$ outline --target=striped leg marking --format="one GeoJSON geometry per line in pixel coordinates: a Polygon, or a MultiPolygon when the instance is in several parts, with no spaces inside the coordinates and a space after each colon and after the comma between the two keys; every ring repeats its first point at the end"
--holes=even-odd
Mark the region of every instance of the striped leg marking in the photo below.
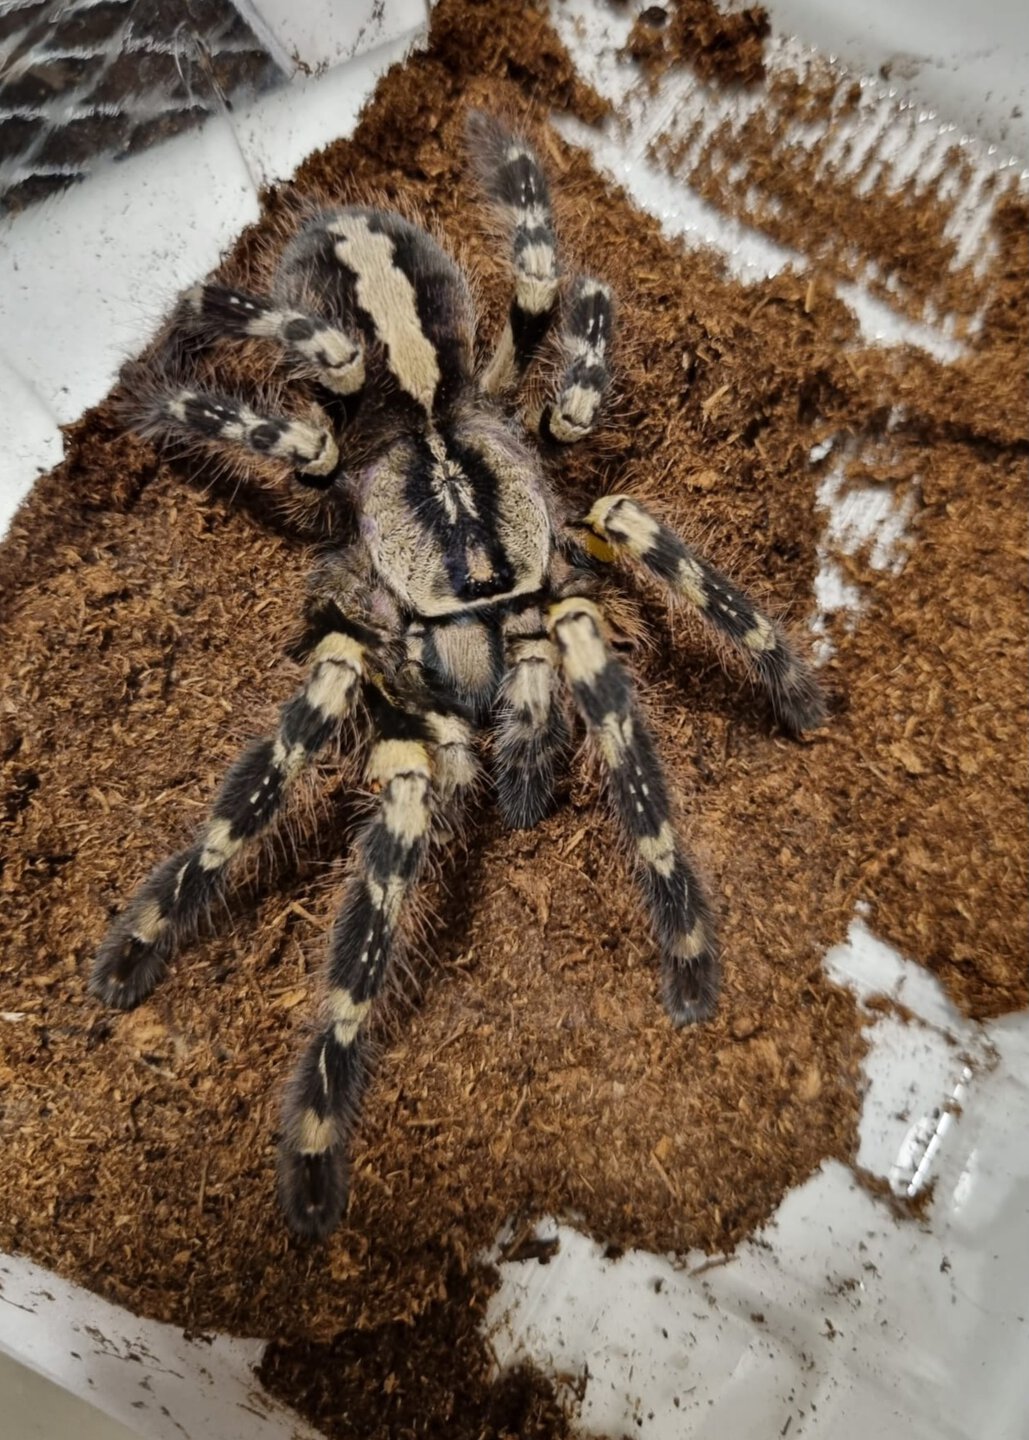
{"type": "Polygon", "coordinates": [[[574,287],[562,339],[568,359],[561,390],[555,403],[544,408],[540,421],[540,433],[544,438],[564,444],[570,444],[582,439],[593,430],[610,378],[606,357],[614,319],[610,289],[595,279],[580,276],[574,287]]]}
{"type": "Polygon", "coordinates": [[[596,539],[587,547],[601,560],[624,554],[643,565],[676,595],[686,600],[725,635],[750,662],[771,700],[778,721],[792,734],[823,725],[826,717],[824,695],[810,666],[797,654],[779,626],[765,615],[727,577],[688,548],[677,535],[648,512],[638,501],[621,494],[598,499],[585,520],[596,539]]]}
{"type": "Polygon", "coordinates": [[[575,597],[559,602],[548,611],[548,622],[572,696],[608,769],[610,799],[617,821],[636,858],[637,871],[661,949],[665,1008],[676,1025],[710,1018],[716,1004],[719,981],[717,945],[709,906],[691,865],[673,829],[666,781],[650,732],[636,702],[629,674],[610,652],[604,639],[600,612],[590,601],[575,597]]]}
{"type": "Polygon", "coordinates": [[[335,631],[325,634],[312,653],[312,668],[305,686],[282,709],[276,734],[253,743],[230,769],[213,804],[210,818],[191,847],[167,859],[153,871],[121,916],[116,919],[98,951],[89,982],[90,992],[110,1006],[127,1010],[147,998],[162,977],[173,955],[221,890],[228,865],[246,843],[256,838],[272,823],[281,808],[290,781],[336,733],[355,707],[364,673],[364,646],[350,635],[335,631]]]}
{"type": "Polygon", "coordinates": [[[334,393],[343,396],[354,395],[365,383],[365,366],[363,348],[359,340],[314,315],[290,309],[279,308],[269,300],[221,285],[201,283],[183,296],[183,306],[189,316],[203,324],[213,336],[263,337],[276,341],[292,356],[310,369],[314,377],[334,393]]]}
{"type": "Polygon", "coordinates": [[[508,667],[501,686],[495,737],[497,804],[506,823],[513,828],[530,828],[552,810],[557,765],[568,749],[569,731],[558,688],[557,653],[551,640],[545,634],[516,636],[508,644],[508,667]]]}
{"type": "MultiPolygon", "coordinates": [[[[434,818],[428,721],[422,727],[424,739],[381,737],[371,750],[364,778],[379,791],[378,807],[359,838],[356,860],[330,940],[327,992],[319,1031],[306,1049],[287,1092],[279,1154],[279,1195],[288,1223],[296,1233],[321,1239],[336,1226],[345,1208],[349,1189],[349,1140],[356,1121],[364,1074],[360,1041],[361,1028],[384,983],[405,903],[423,868],[434,818]]],[[[413,728],[410,715],[404,728],[410,737],[413,728]]]]}
{"type": "Polygon", "coordinates": [[[338,446],[329,430],[306,421],[259,414],[246,404],[226,395],[189,388],[168,391],[152,403],[148,426],[150,430],[237,444],[258,455],[268,455],[292,465],[301,479],[315,485],[328,485],[338,465],[338,446]]]}
{"type": "Polygon", "coordinates": [[[559,277],[551,202],[545,174],[535,153],[526,143],[509,134],[492,116],[473,111],[468,120],[468,134],[475,168],[486,192],[510,229],[515,280],[515,291],[505,328],[481,383],[486,394],[501,394],[513,389],[536,353],[549,328],[558,297],[559,277]]]}

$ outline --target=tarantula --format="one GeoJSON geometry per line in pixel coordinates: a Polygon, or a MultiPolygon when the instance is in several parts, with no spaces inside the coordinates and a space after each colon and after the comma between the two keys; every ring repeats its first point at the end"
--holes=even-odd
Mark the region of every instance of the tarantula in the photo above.
{"type": "Polygon", "coordinates": [[[362,1036],[398,946],[413,887],[477,777],[476,736],[491,731],[496,803],[509,826],[531,827],[548,812],[570,735],[568,696],[603,762],[613,817],[630,851],[660,949],[665,1009],[677,1026],[712,1015],[720,968],[711,908],[672,822],[667,783],[628,671],[614,652],[598,597],[617,560],[640,567],[704,615],[750,662],[784,728],[793,733],[821,724],[825,713],[817,681],[782,633],[737,587],[629,495],[605,495],[576,523],[565,515],[508,401],[558,315],[566,363],[558,394],[536,422],[540,450],[552,453],[591,434],[608,387],[613,305],[608,285],[582,275],[563,288],[546,175],[530,145],[487,115],[469,117],[471,150],[486,193],[506,224],[515,290],[502,336],[484,373],[474,373],[475,317],[467,283],[459,267],[424,230],[390,211],[352,207],[318,212],[285,245],[270,299],[206,282],[186,294],[173,321],[173,335],[263,338],[273,346],[297,402],[318,400],[320,422],[262,414],[236,398],[163,377],[150,388],[146,423],[153,431],[222,442],[288,462],[300,483],[331,489],[357,520],[357,543],[335,549],[317,571],[306,608],[307,683],[282,707],[276,732],[253,743],[230,769],[193,844],[157,866],[110,929],[94,962],[90,990],[109,1005],[127,1009],[150,995],[176,950],[224,885],[230,862],[272,825],[296,776],[352,722],[366,738],[365,781],[377,799],[356,846],[330,943],[322,1011],[286,1095],[279,1154],[279,1196],[289,1224],[299,1234],[324,1237],[340,1220],[349,1191],[349,1145],[363,1083],[362,1036]]]}

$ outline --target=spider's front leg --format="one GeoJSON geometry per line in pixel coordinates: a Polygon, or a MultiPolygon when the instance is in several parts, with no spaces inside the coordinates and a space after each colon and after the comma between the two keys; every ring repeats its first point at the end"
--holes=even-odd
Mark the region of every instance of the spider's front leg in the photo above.
{"type": "MultiPolygon", "coordinates": [[[[181,384],[145,366],[135,368],[140,413],[137,426],[147,433],[222,442],[289,463],[301,483],[320,490],[330,487],[339,466],[339,449],[330,428],[314,420],[267,413],[238,397],[183,380],[181,384]]],[[[311,380],[334,402],[355,396],[365,382],[365,359],[362,341],[317,315],[279,305],[268,298],[207,282],[192,288],[182,299],[176,313],[169,351],[173,356],[190,353],[177,344],[184,337],[210,345],[220,339],[262,338],[276,344],[298,377],[311,380]]]]}
{"type": "Polygon", "coordinates": [[[610,803],[625,840],[629,844],[661,949],[665,1008],[676,1025],[708,1019],[715,1009],[719,984],[718,950],[711,911],[697,876],[673,827],[666,779],[648,726],[637,704],[628,670],[613,656],[604,638],[601,613],[590,600],[574,596],[555,603],[548,612],[548,627],[558,652],[562,673],[608,771],[610,803]]]}
{"type": "Polygon", "coordinates": [[[345,1210],[349,1188],[349,1148],[363,1086],[362,1028],[386,981],[397,947],[407,901],[423,870],[434,829],[444,828],[453,817],[453,806],[473,782],[476,772],[469,723],[455,714],[432,712],[421,716],[383,704],[375,715],[379,736],[370,753],[364,778],[379,794],[377,808],[357,842],[356,858],[330,940],[326,990],[319,1027],[303,1054],[287,1093],[279,1155],[279,1196],[290,1227],[299,1234],[321,1239],[335,1227],[345,1210]]]}
{"type": "Polygon", "coordinates": [[[90,992],[111,1006],[127,1010],[145,999],[160,980],[184,937],[189,936],[222,887],[228,864],[244,846],[265,831],[280,811],[289,782],[337,733],[354,710],[366,672],[366,654],[378,638],[375,632],[345,618],[336,606],[327,605],[321,615],[321,633],[311,653],[312,667],[305,686],[282,708],[277,732],[252,744],[230,769],[214,802],[210,818],[190,847],[164,861],[153,871],[122,914],[113,923],[98,952],[89,981],[90,992]]]}
{"type": "Polygon", "coordinates": [[[626,495],[612,495],[597,500],[584,521],[591,532],[586,547],[599,560],[625,557],[640,564],[675,595],[691,604],[735,645],[751,664],[769,696],[778,721],[793,734],[822,725],[826,717],[824,694],[810,666],[799,656],[779,626],[767,616],[726,576],[698,555],[638,501],[626,495]]]}

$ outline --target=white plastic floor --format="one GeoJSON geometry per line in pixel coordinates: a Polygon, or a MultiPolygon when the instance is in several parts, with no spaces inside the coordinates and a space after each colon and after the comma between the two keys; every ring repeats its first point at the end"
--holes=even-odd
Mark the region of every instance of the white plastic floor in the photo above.
{"type": "MultiPolygon", "coordinates": [[[[900,999],[914,1017],[907,1025],[877,1013],[871,1029],[859,1164],[909,1197],[934,1187],[924,1223],[899,1222],[843,1167],[832,1163],[786,1199],[766,1231],[728,1260],[631,1254],[614,1263],[588,1238],[560,1226],[560,1251],[548,1266],[509,1265],[491,1313],[498,1363],[529,1357],[560,1375],[587,1375],[581,1424],[600,1433],[671,1437],[902,1437],[906,1440],[1028,1440],[1029,1419],[1029,1015],[976,1027],[955,1013],[927,974],[881,945],[858,914],[825,963],[838,983],[900,999]]],[[[112,169],[0,232],[0,530],[36,477],[61,458],[58,427],[106,394],[121,361],[139,349],[178,290],[210,268],[233,236],[257,215],[257,184],[288,175],[308,150],[350,130],[375,78],[417,38],[422,0],[353,5],[345,19],[325,0],[294,6],[273,0],[258,6],[276,45],[313,62],[351,58],[204,129],[112,169]]],[[[200,1343],[111,1307],[17,1257],[0,1256],[0,1413],[5,1437],[141,1435],[146,1440],[304,1436],[312,1432],[260,1394],[252,1377],[261,1339],[200,1343]]],[[[969,136],[968,153],[984,172],[1029,155],[1029,6],[960,0],[874,0],[857,18],[831,0],[773,0],[769,7],[778,35],[772,63],[789,64],[807,44],[842,56],[860,76],[890,61],[892,79],[868,91],[885,111],[911,93],[923,108],[924,129],[907,140],[914,161],[948,120],[969,136]]],[[[628,75],[613,59],[640,3],[612,8],[600,0],[553,0],[554,19],[588,76],[620,104],[626,127],[599,133],[565,124],[561,128],[689,245],[716,245],[744,278],[769,274],[798,258],[732,223],[645,163],[646,142],[688,98],[671,78],[654,97],[627,96],[628,75]]],[[[833,472],[821,485],[828,545],[810,619],[846,605],[860,625],[860,596],[841,583],[827,550],[875,539],[878,564],[896,566],[905,514],[853,498],[839,505],[833,472]]],[[[947,360],[959,349],[946,327],[911,326],[854,286],[842,292],[871,339],[920,344],[947,360]]],[[[984,217],[967,215],[970,234],[984,217]]]]}

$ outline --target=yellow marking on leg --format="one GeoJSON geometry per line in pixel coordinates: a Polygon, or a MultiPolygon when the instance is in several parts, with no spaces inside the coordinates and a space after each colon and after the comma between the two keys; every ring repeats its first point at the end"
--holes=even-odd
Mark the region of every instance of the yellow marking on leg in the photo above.
{"type": "Polygon", "coordinates": [[[430,813],[427,801],[429,782],[428,775],[397,775],[390,783],[384,796],[381,813],[383,822],[393,837],[410,848],[428,832],[430,820],[430,813]]]}
{"type": "Polygon", "coordinates": [[[600,498],[593,506],[587,517],[587,523],[602,537],[617,547],[624,547],[638,558],[644,558],[652,548],[661,531],[661,524],[637,502],[625,495],[615,495],[600,498]]]}
{"type": "Polygon", "coordinates": [[[332,1025],[335,1040],[341,1047],[346,1048],[353,1044],[360,1028],[372,1006],[371,1000],[355,1001],[350,991],[342,987],[330,989],[325,1001],[325,1010],[327,1018],[332,1025]]]}
{"type": "Polygon", "coordinates": [[[366,877],[366,885],[375,909],[382,915],[388,930],[392,930],[398,920],[407,888],[407,884],[402,876],[391,876],[384,885],[366,877]]]}
{"type": "Polygon", "coordinates": [[[384,788],[396,777],[404,772],[413,772],[428,779],[431,773],[429,753],[425,745],[419,741],[396,739],[378,741],[372,748],[365,770],[365,780],[370,785],[378,784],[384,788]]]}
{"type": "Polygon", "coordinates": [[[320,661],[304,692],[308,704],[327,718],[340,719],[350,708],[358,674],[349,663],[332,660],[320,661]]]}
{"type": "Polygon", "coordinates": [[[583,548],[594,558],[604,563],[613,563],[617,557],[617,550],[608,541],[590,530],[582,539],[583,548]]]}
{"type": "Polygon", "coordinates": [[[516,302],[519,308],[533,315],[540,315],[550,310],[556,302],[558,291],[558,280],[553,276],[554,252],[550,244],[539,244],[526,247],[519,256],[519,266],[526,269],[517,276],[515,292],[516,302]]]}
{"type": "Polygon", "coordinates": [[[363,671],[365,649],[356,639],[339,631],[332,631],[324,636],[312,652],[312,661],[316,663],[322,660],[331,660],[341,663],[348,663],[356,670],[363,671]]]}
{"type": "Polygon", "coordinates": [[[605,760],[610,768],[617,769],[622,765],[631,747],[634,736],[634,726],[631,714],[620,715],[616,713],[608,713],[604,718],[596,733],[596,738],[605,760]]]}
{"type": "Polygon", "coordinates": [[[674,956],[683,960],[691,961],[699,958],[708,946],[708,938],[706,928],[702,920],[698,919],[690,931],[677,937],[672,948],[674,956]]]}
{"type": "Polygon", "coordinates": [[[287,749],[281,737],[276,735],[273,747],[272,756],[272,763],[283,775],[286,780],[292,779],[307,761],[307,751],[302,743],[298,743],[287,749]]]}
{"type": "Polygon", "coordinates": [[[314,1109],[306,1109],[296,1124],[295,1147],[298,1153],[304,1155],[315,1155],[322,1154],[333,1148],[337,1141],[338,1134],[336,1121],[333,1117],[321,1118],[314,1109]]]}
{"type": "Polygon", "coordinates": [[[706,587],[703,572],[697,561],[687,556],[680,559],[676,581],[677,587],[684,597],[697,608],[703,610],[709,605],[709,597],[706,587]]]}
{"type": "Polygon", "coordinates": [[[332,436],[325,429],[303,421],[291,421],[271,448],[270,452],[282,458],[295,461],[299,469],[308,474],[319,476],[331,473],[338,461],[338,448],[332,436]]]}
{"type": "Polygon", "coordinates": [[[515,710],[528,713],[530,727],[534,729],[543,728],[552,708],[556,686],[555,666],[557,658],[553,644],[548,640],[528,640],[518,643],[513,663],[505,679],[504,696],[515,710]]]}
{"type": "Polygon", "coordinates": [[[548,608],[547,622],[550,632],[558,636],[561,663],[570,682],[590,683],[605,669],[609,659],[607,648],[603,638],[601,612],[593,603],[580,597],[571,597],[548,608]]]}
{"type": "Polygon", "coordinates": [[[146,945],[153,945],[170,923],[162,913],[159,904],[155,901],[148,901],[134,918],[132,934],[135,939],[146,945]]]}
{"type": "Polygon", "coordinates": [[[586,435],[593,426],[602,397],[601,392],[594,387],[575,384],[561,392],[550,418],[550,432],[555,439],[567,443],[586,435]]]}
{"type": "Polygon", "coordinates": [[[459,790],[471,786],[476,779],[478,767],[471,743],[470,731],[465,722],[456,716],[433,712],[425,717],[438,748],[433,757],[439,794],[445,800],[449,799],[459,790]]]}
{"type": "Polygon", "coordinates": [[[754,653],[770,652],[777,647],[777,639],[773,625],[766,617],[756,614],[754,627],[743,636],[743,643],[754,653]]]}
{"type": "Polygon", "coordinates": [[[658,835],[641,837],[638,841],[638,850],[642,860],[664,878],[668,878],[674,869],[675,861],[675,836],[670,822],[665,821],[660,828],[658,835]]]}
{"type": "Polygon", "coordinates": [[[243,844],[242,838],[233,836],[231,820],[219,817],[210,821],[204,836],[203,845],[199,859],[200,867],[206,871],[212,871],[222,868],[230,860],[243,844]]]}

